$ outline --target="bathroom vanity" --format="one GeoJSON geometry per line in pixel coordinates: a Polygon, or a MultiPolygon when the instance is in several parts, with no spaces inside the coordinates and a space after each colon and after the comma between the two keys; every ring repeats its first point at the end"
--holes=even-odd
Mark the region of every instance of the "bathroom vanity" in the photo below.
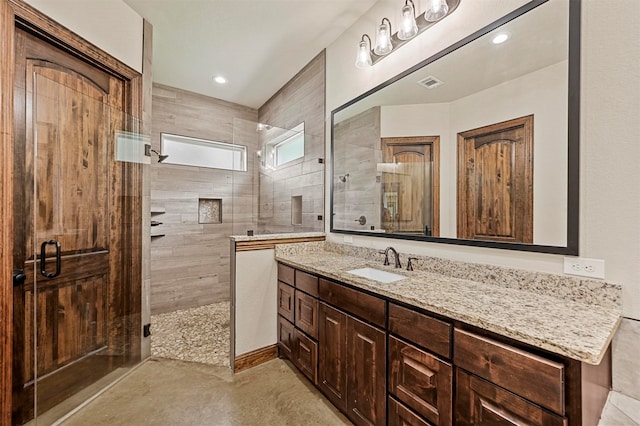
{"type": "Polygon", "coordinates": [[[527,272],[479,265],[453,265],[458,272],[450,275],[423,271],[420,267],[432,268],[433,258],[419,258],[413,272],[382,265],[382,257],[374,250],[355,248],[349,254],[340,245],[323,242],[280,246],[275,249],[278,262],[278,347],[280,356],[288,359],[341,411],[356,424],[395,425],[510,424],[551,425],[596,425],[611,385],[610,341],[620,320],[619,287],[607,283],[539,273],[530,275],[532,282],[526,282],[527,272]],[[347,272],[366,267],[400,275],[400,280],[385,283],[347,272]],[[479,277],[477,281],[455,277],[473,270],[479,277]]]}

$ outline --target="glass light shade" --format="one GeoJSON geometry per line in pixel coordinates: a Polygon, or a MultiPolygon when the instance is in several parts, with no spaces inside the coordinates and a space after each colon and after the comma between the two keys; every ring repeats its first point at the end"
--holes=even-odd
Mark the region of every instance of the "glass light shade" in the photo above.
{"type": "Polygon", "coordinates": [[[443,18],[448,13],[449,9],[448,5],[446,0],[429,0],[427,9],[424,15],[425,19],[429,22],[434,22],[439,20],[443,18]]]}
{"type": "Polygon", "coordinates": [[[392,51],[393,47],[391,40],[391,36],[390,25],[383,20],[382,24],[378,28],[376,36],[376,42],[374,50],[375,54],[382,56],[386,55],[392,51]]]}
{"type": "Polygon", "coordinates": [[[369,44],[365,39],[359,42],[355,64],[356,67],[361,69],[366,68],[372,66],[372,61],[369,44]]]}
{"type": "Polygon", "coordinates": [[[416,22],[414,10],[411,4],[405,4],[402,10],[402,18],[399,31],[398,32],[398,38],[402,40],[408,40],[416,36],[418,32],[418,27],[416,22]]]}

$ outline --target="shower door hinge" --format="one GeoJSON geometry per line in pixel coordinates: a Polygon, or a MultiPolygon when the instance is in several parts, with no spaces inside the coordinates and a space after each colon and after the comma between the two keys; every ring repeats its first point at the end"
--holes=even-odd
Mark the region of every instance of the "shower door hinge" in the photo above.
{"type": "Polygon", "coordinates": [[[149,337],[151,334],[151,324],[149,323],[150,324],[145,324],[143,327],[143,337],[149,337]]]}

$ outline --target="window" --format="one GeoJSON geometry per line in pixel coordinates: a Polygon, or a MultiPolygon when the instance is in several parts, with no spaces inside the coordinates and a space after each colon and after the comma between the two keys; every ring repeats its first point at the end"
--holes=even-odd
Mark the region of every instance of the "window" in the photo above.
{"type": "Polygon", "coordinates": [[[162,133],[161,136],[161,151],[163,155],[168,155],[168,158],[162,163],[212,168],[237,171],[247,171],[247,148],[244,146],[221,142],[162,133]]]}
{"type": "Polygon", "coordinates": [[[304,133],[304,123],[301,123],[280,137],[272,141],[267,144],[273,154],[273,165],[277,167],[294,160],[304,157],[305,148],[304,143],[305,138],[304,133]]]}

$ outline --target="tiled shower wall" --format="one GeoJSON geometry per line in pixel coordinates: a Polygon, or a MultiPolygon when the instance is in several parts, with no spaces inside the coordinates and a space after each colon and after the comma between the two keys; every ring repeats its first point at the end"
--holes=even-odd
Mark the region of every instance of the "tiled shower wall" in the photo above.
{"type": "MultiPolygon", "coordinates": [[[[152,158],[151,175],[151,210],[160,208],[165,213],[152,213],[152,219],[163,223],[152,228],[154,234],[160,233],[165,235],[151,239],[151,313],[155,314],[222,301],[229,300],[229,236],[241,229],[255,228],[252,207],[255,203],[254,184],[255,155],[248,155],[248,172],[234,172],[223,170],[175,165],[164,163],[158,165],[156,156],[152,158]],[[199,199],[220,200],[222,223],[199,223],[199,199]]],[[[257,151],[257,137],[237,131],[234,136],[234,118],[256,122],[258,116],[257,110],[166,86],[153,84],[153,115],[151,136],[153,148],[160,151],[160,133],[168,133],[230,143],[240,138],[243,145],[247,145],[249,154],[257,151]]],[[[212,219],[207,222],[218,222],[212,219]]]]}
{"type": "Polygon", "coordinates": [[[255,170],[259,186],[258,232],[267,233],[324,231],[324,199],[325,95],[325,52],[322,51],[259,109],[259,122],[280,128],[291,129],[303,122],[305,123],[305,155],[303,160],[296,160],[279,167],[275,171],[255,170]],[[302,197],[302,225],[292,225],[292,197],[302,197]]]}
{"type": "Polygon", "coordinates": [[[334,227],[338,229],[365,230],[371,230],[371,225],[376,229],[380,229],[380,208],[381,200],[370,194],[380,194],[380,182],[377,170],[377,162],[381,162],[382,156],[380,145],[380,107],[373,107],[352,117],[335,124],[335,140],[340,142],[334,145],[334,207],[334,227]],[[356,221],[363,215],[366,219],[366,223],[362,225],[356,221]],[[337,177],[344,176],[344,182],[337,177]]]}

